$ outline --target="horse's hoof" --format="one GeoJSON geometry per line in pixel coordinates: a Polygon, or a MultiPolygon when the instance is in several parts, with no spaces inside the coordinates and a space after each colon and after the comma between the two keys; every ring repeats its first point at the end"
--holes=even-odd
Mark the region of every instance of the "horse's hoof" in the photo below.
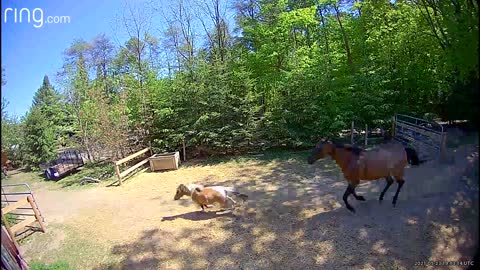
{"type": "Polygon", "coordinates": [[[383,200],[383,198],[380,198],[379,200],[379,204],[382,204],[383,200]]]}
{"type": "Polygon", "coordinates": [[[398,198],[394,198],[392,202],[394,209],[396,207],[397,199],[398,198]]]}
{"type": "Polygon", "coordinates": [[[349,206],[347,206],[347,209],[351,211],[353,213],[355,213],[355,209],[353,207],[349,206]]]}
{"type": "Polygon", "coordinates": [[[362,196],[357,196],[356,199],[360,201],[365,201],[365,198],[362,196]]]}

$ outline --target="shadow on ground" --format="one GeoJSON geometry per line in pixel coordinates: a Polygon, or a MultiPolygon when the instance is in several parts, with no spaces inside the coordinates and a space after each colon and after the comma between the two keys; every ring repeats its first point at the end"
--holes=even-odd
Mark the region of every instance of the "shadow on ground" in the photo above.
{"type": "Polygon", "coordinates": [[[102,264],[96,269],[348,269],[411,269],[418,261],[449,261],[470,260],[475,253],[478,240],[478,182],[461,180],[465,178],[476,179],[478,175],[478,149],[472,151],[456,152],[452,164],[426,164],[422,167],[408,169],[405,185],[396,208],[392,208],[391,201],[396,188],[390,188],[382,205],[378,201],[379,190],[386,184],[382,181],[361,184],[357,192],[366,197],[368,201],[362,202],[349,198],[352,205],[358,211],[354,214],[345,209],[341,200],[346,184],[335,164],[330,160],[323,160],[311,166],[305,163],[305,154],[297,154],[287,159],[255,160],[261,165],[253,167],[245,166],[238,174],[237,179],[213,184],[233,185],[249,196],[249,200],[233,212],[222,215],[215,212],[194,212],[165,217],[160,221],[158,228],[143,231],[140,237],[129,242],[112,246],[111,253],[121,258],[120,262],[102,264]],[[174,227],[180,223],[184,225],[181,230],[174,227]],[[268,170],[259,170],[264,165],[268,170]]]}
{"type": "Polygon", "coordinates": [[[177,219],[184,219],[192,221],[207,220],[216,218],[224,216],[235,217],[235,216],[231,211],[227,210],[226,211],[222,210],[218,210],[214,211],[209,211],[203,212],[199,211],[182,214],[171,216],[167,216],[162,218],[162,221],[171,221],[177,219]]]}

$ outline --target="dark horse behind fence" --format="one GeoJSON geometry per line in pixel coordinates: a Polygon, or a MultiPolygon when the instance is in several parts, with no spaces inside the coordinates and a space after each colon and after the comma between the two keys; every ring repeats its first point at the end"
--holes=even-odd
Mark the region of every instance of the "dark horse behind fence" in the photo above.
{"type": "Polygon", "coordinates": [[[417,165],[420,163],[416,151],[397,142],[387,142],[374,149],[368,151],[357,147],[346,144],[337,144],[323,138],[313,150],[308,159],[308,164],[313,164],[316,160],[324,158],[328,155],[332,157],[340,167],[347,182],[348,186],[343,196],[346,208],[355,213],[355,209],[348,203],[348,196],[352,193],[356,200],[365,201],[365,198],[356,194],[355,189],[361,180],[376,180],[384,177],[387,183],[379,198],[380,203],[382,201],[385,193],[395,180],[399,184],[393,199],[392,203],[395,208],[399,193],[404,183],[404,170],[410,160],[411,165],[417,165]]]}
{"type": "Polygon", "coordinates": [[[5,152],[2,151],[1,154],[1,162],[2,172],[7,178],[7,171],[9,167],[12,167],[12,163],[8,158],[5,152]]]}

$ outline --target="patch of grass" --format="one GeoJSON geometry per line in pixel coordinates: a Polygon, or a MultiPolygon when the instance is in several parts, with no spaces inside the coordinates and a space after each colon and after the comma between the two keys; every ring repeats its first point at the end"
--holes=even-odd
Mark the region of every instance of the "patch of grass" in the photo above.
{"type": "MultiPolygon", "coordinates": [[[[2,184],[14,184],[25,183],[29,185],[32,190],[45,189],[51,190],[66,189],[83,189],[98,186],[98,184],[87,184],[81,185],[82,180],[86,176],[98,179],[106,183],[112,182],[114,174],[114,168],[112,163],[104,162],[99,162],[95,163],[88,163],[77,171],[70,174],[57,181],[45,179],[43,172],[24,172],[20,171],[12,172],[6,179],[2,179],[2,184]]],[[[23,186],[8,188],[9,191],[25,191],[25,187],[23,186]]]]}
{"type": "MultiPolygon", "coordinates": [[[[8,225],[9,226],[11,227],[17,223],[18,223],[17,220],[13,214],[9,213],[8,212],[5,216],[5,219],[8,225]]],[[[2,225],[4,225],[4,222],[2,218],[2,225]]]]}
{"type": "Polygon", "coordinates": [[[33,261],[30,265],[30,269],[33,270],[72,270],[72,269],[68,263],[69,262],[63,261],[57,261],[51,264],[48,264],[48,265],[44,263],[36,261],[33,261]]]}
{"type": "MultiPolygon", "coordinates": [[[[42,174],[38,172],[23,172],[19,170],[14,172],[10,170],[8,179],[2,180],[2,184],[17,184],[24,183],[29,185],[32,190],[35,190],[40,188],[55,189],[57,186],[55,182],[51,181],[46,181],[42,174]]],[[[14,187],[8,188],[8,191],[24,191],[26,190],[24,186],[14,187]]]]}
{"type": "Polygon", "coordinates": [[[98,162],[94,163],[88,163],[83,166],[78,172],[68,175],[61,179],[56,182],[61,185],[62,188],[70,187],[72,188],[89,187],[97,185],[95,184],[86,184],[82,185],[80,184],[83,180],[84,177],[91,177],[105,182],[111,180],[114,175],[114,167],[112,163],[106,162],[98,162]]]}
{"type": "Polygon", "coordinates": [[[90,234],[88,230],[81,230],[76,226],[64,224],[49,225],[48,233],[33,234],[28,240],[29,249],[31,252],[27,254],[29,262],[44,262],[39,264],[39,267],[47,263],[49,268],[33,268],[32,264],[30,269],[53,269],[57,270],[70,269],[93,269],[105,261],[113,262],[119,259],[115,255],[110,253],[110,245],[96,238],[90,234]],[[61,268],[66,266],[68,263],[68,268],[61,268]],[[55,264],[57,268],[52,268],[55,264]]]}

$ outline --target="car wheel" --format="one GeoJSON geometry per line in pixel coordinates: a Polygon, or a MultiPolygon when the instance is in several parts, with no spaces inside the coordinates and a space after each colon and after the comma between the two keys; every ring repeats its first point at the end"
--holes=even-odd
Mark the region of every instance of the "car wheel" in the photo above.
{"type": "Polygon", "coordinates": [[[48,180],[52,180],[52,177],[49,169],[46,169],[45,171],[45,175],[48,180]]]}

